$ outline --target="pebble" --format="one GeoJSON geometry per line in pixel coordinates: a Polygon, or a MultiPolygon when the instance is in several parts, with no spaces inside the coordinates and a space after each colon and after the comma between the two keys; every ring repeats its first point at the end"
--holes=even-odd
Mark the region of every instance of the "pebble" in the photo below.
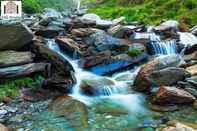
{"type": "Polygon", "coordinates": [[[111,117],[113,116],[109,115],[104,118],[108,119],[113,118],[111,117]]]}

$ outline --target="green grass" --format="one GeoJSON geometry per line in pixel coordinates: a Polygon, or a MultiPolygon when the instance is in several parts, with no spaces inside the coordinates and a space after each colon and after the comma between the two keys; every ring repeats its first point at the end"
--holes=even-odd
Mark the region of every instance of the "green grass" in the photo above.
{"type": "Polygon", "coordinates": [[[133,49],[128,51],[128,55],[131,57],[136,57],[142,54],[143,52],[141,50],[137,49],[133,49]]]}
{"type": "Polygon", "coordinates": [[[142,4],[127,4],[129,5],[121,4],[117,4],[119,0],[103,0],[105,1],[100,4],[99,4],[95,7],[90,9],[89,12],[95,13],[104,18],[106,18],[113,19],[121,16],[125,16],[127,22],[136,21],[142,22],[148,24],[152,24],[156,25],[160,23],[163,19],[174,19],[179,21],[183,21],[184,20],[189,27],[193,26],[197,24],[197,0],[167,0],[169,1],[163,0],[147,0],[142,4]]]}
{"type": "Polygon", "coordinates": [[[15,98],[19,96],[20,94],[19,90],[23,87],[26,88],[37,88],[41,87],[42,82],[44,79],[44,77],[40,75],[38,75],[32,78],[30,77],[26,77],[13,80],[8,80],[4,81],[1,85],[0,83],[0,101],[5,97],[7,96],[13,98],[15,98]]]}

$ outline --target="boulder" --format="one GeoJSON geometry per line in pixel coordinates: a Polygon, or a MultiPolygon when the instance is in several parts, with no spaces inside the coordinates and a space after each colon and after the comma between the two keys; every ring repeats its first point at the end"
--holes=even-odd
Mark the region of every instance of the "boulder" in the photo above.
{"type": "Polygon", "coordinates": [[[0,24],[0,50],[16,50],[20,49],[31,42],[33,38],[33,34],[27,26],[23,24],[18,22],[14,23],[9,22],[5,24],[0,24]]]}
{"type": "Polygon", "coordinates": [[[53,101],[52,102],[49,106],[49,111],[55,113],[56,115],[60,117],[64,117],[65,119],[69,121],[71,127],[83,128],[82,129],[89,127],[88,126],[88,110],[85,104],[68,96],[63,96],[59,97],[53,101]]]}
{"type": "Polygon", "coordinates": [[[56,26],[49,26],[47,27],[40,27],[35,33],[35,35],[44,37],[49,38],[53,38],[59,35],[59,33],[64,32],[64,28],[63,28],[56,26]]]}
{"type": "Polygon", "coordinates": [[[109,20],[97,20],[96,23],[96,27],[99,28],[104,29],[108,28],[113,25],[113,22],[109,20]]]}
{"type": "Polygon", "coordinates": [[[0,131],[9,131],[9,129],[7,127],[0,123],[0,131]]]}
{"type": "Polygon", "coordinates": [[[104,63],[104,62],[112,59],[111,54],[111,52],[109,51],[105,51],[107,52],[102,52],[97,55],[93,56],[89,56],[81,59],[79,62],[80,65],[84,68],[88,68],[99,64],[104,63]]]}
{"type": "Polygon", "coordinates": [[[149,79],[149,75],[155,71],[158,71],[164,69],[168,67],[176,67],[180,65],[182,61],[182,58],[178,55],[170,55],[168,56],[163,56],[155,59],[142,66],[134,82],[135,90],[140,91],[150,91],[151,87],[153,86],[149,79]]]}
{"type": "Polygon", "coordinates": [[[112,50],[119,49],[119,50],[123,49],[128,48],[129,41],[127,41],[123,39],[121,39],[115,38],[102,31],[99,31],[91,35],[86,39],[86,43],[92,45],[94,45],[97,49],[97,50],[101,51],[112,50]]]}
{"type": "Polygon", "coordinates": [[[85,94],[94,96],[101,95],[109,95],[104,93],[107,93],[104,87],[108,86],[109,87],[114,85],[114,82],[106,78],[98,77],[93,77],[95,78],[91,77],[93,78],[84,78],[81,82],[80,89],[81,87],[81,92],[85,94]]]}
{"type": "Polygon", "coordinates": [[[168,86],[176,84],[179,81],[183,81],[186,77],[189,74],[185,71],[186,70],[182,68],[170,67],[168,68],[166,68],[158,71],[154,71],[148,75],[149,85],[162,86],[168,86]]]}
{"type": "Polygon", "coordinates": [[[60,47],[62,50],[63,51],[68,54],[68,55],[72,57],[76,57],[83,56],[83,52],[82,51],[84,47],[76,42],[72,39],[65,37],[58,37],[57,36],[56,41],[60,46],[60,47]]]}
{"type": "Polygon", "coordinates": [[[187,70],[192,76],[197,75],[197,64],[194,65],[186,68],[186,72],[187,70]]]}
{"type": "MultiPolygon", "coordinates": [[[[184,45],[184,46],[189,48],[190,46],[194,46],[194,48],[197,43],[197,37],[192,34],[193,33],[183,32],[179,32],[180,39],[180,43],[184,45]]],[[[187,52],[189,52],[188,50],[187,52]]]]}
{"type": "Polygon", "coordinates": [[[160,24],[163,26],[167,26],[173,28],[178,29],[179,26],[179,22],[174,20],[170,20],[166,21],[160,24]]]}
{"type": "Polygon", "coordinates": [[[151,101],[153,103],[159,104],[160,105],[177,104],[189,104],[194,103],[194,102],[196,98],[186,91],[181,89],[175,88],[177,87],[172,87],[162,86],[158,91],[155,96],[154,95],[151,101]]]}
{"type": "Polygon", "coordinates": [[[24,52],[8,51],[3,51],[1,52],[0,53],[0,68],[3,67],[13,66],[25,64],[30,63],[33,61],[34,56],[35,55],[30,52],[24,52]]]}

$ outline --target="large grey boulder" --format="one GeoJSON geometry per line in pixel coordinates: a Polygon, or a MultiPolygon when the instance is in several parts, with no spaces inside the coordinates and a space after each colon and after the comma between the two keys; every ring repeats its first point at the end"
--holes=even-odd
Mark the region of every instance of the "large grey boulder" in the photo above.
{"type": "Polygon", "coordinates": [[[29,43],[30,43],[33,37],[33,36],[32,32],[28,29],[28,27],[23,24],[19,22],[13,23],[7,22],[9,23],[0,24],[0,50],[17,50],[23,47],[29,43]]]}

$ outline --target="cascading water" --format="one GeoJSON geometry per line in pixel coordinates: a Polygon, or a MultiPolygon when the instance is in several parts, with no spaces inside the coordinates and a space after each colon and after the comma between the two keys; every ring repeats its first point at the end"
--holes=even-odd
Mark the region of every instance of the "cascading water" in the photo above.
{"type": "Polygon", "coordinates": [[[90,72],[85,71],[78,66],[77,61],[74,61],[72,60],[63,53],[62,52],[59,47],[57,43],[53,40],[48,40],[48,42],[47,44],[49,48],[56,52],[62,57],[68,61],[70,62],[70,63],[73,67],[75,71],[75,75],[77,82],[77,83],[73,88],[73,92],[69,95],[83,102],[88,105],[90,105],[95,102],[95,99],[97,100],[97,97],[100,99],[110,99],[113,103],[117,103],[123,106],[129,110],[131,112],[135,114],[138,113],[144,114],[143,113],[145,111],[145,107],[143,107],[144,99],[144,97],[140,94],[137,93],[133,94],[128,94],[128,91],[129,87],[128,83],[132,83],[134,81],[117,81],[116,79],[122,75],[125,74],[129,73],[132,77],[136,77],[135,76],[139,70],[140,69],[135,69],[137,70],[133,73],[129,72],[130,71],[126,72],[117,74],[112,77],[98,76],[97,75],[90,72]],[[114,82],[115,84],[111,86],[106,85],[106,86],[101,87],[102,89],[102,94],[100,95],[95,98],[95,97],[91,97],[85,96],[84,95],[80,93],[80,86],[82,79],[87,78],[96,78],[94,77],[99,77],[108,79],[114,82]],[[129,106],[131,105],[134,100],[136,102],[132,104],[134,105],[133,106],[129,106]]]}
{"type": "MultiPolygon", "coordinates": [[[[177,49],[176,40],[162,41],[159,36],[154,33],[150,33],[149,36],[151,47],[153,51],[153,54],[158,55],[166,55],[175,54],[177,53],[177,49]]],[[[138,37],[140,36],[135,36],[138,37]]],[[[140,35],[139,33],[138,35],[140,35]]]]}

